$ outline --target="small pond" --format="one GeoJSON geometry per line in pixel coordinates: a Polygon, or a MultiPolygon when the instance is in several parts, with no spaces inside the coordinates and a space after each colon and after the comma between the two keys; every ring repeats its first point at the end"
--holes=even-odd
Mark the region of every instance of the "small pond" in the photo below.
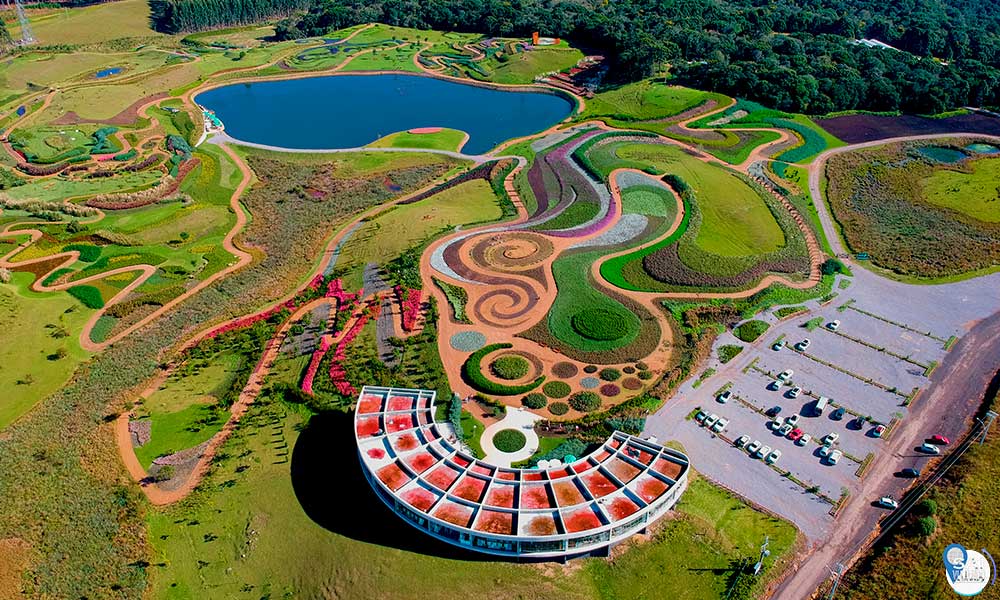
{"type": "Polygon", "coordinates": [[[937,146],[926,146],[918,148],[918,152],[927,157],[938,162],[947,163],[956,163],[968,157],[968,154],[960,150],[953,148],[937,146]]]}
{"type": "Polygon", "coordinates": [[[427,127],[444,127],[465,131],[471,136],[462,151],[469,154],[483,153],[506,140],[544,130],[566,118],[573,111],[573,103],[564,96],[537,91],[509,91],[421,76],[394,73],[373,75],[342,75],[228,85],[198,94],[195,101],[214,112],[225,125],[227,133],[238,140],[291,149],[331,149],[361,147],[394,132],[427,127]]]}
{"type": "Polygon", "coordinates": [[[1000,147],[985,143],[972,143],[965,147],[965,149],[975,153],[986,154],[993,154],[1000,153],[1000,147]]]}
{"type": "Polygon", "coordinates": [[[93,76],[99,79],[108,77],[116,75],[122,72],[125,69],[122,67],[109,67],[111,68],[106,68],[99,71],[93,76]]]}

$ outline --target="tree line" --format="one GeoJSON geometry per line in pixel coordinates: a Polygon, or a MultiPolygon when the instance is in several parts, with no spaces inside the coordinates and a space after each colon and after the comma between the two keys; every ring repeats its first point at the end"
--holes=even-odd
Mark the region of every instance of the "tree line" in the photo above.
{"type": "Polygon", "coordinates": [[[245,25],[285,16],[306,8],[310,5],[310,0],[149,0],[151,22],[155,30],[168,33],[191,32],[214,28],[245,25]]]}
{"type": "MultiPolygon", "coordinates": [[[[275,32],[278,40],[316,36],[359,23],[379,22],[422,29],[451,30],[501,36],[528,36],[533,31],[566,38],[586,50],[606,54],[611,64],[610,80],[631,81],[668,71],[677,83],[751,99],[779,109],[816,114],[852,109],[935,113],[959,106],[1000,106],[1000,0],[750,0],[313,0],[306,11],[280,21],[275,32]],[[896,48],[869,47],[858,42],[863,39],[876,39],[896,48]]],[[[155,3],[196,12],[195,7],[204,4],[206,17],[180,20],[185,30],[241,12],[224,6],[261,2],[276,12],[296,10],[296,0],[291,0],[221,0],[149,0],[155,3]]]]}

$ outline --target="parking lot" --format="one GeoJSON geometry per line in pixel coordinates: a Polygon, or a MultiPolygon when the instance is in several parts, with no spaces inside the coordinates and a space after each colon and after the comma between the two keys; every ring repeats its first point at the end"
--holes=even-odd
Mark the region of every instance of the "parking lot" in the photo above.
{"type": "MultiPolygon", "coordinates": [[[[849,290],[822,307],[815,301],[805,304],[809,311],[779,322],[770,312],[757,316],[771,323],[770,329],[752,345],[739,341],[727,331],[715,345],[738,344],[746,348],[725,366],[714,360],[703,367],[716,369],[710,377],[691,379],[680,386],[674,399],[647,422],[646,432],[662,441],[675,440],[683,445],[696,469],[751,500],[791,519],[809,537],[816,540],[828,532],[833,522],[832,509],[845,493],[849,497],[859,489],[868,462],[878,460],[885,441],[874,433],[880,424],[889,428],[886,435],[907,415],[909,404],[920,401],[920,391],[930,386],[929,375],[979,314],[990,314],[1000,298],[977,295],[972,284],[957,284],[953,290],[965,295],[961,306],[942,316],[933,306],[941,300],[941,288],[906,286],[859,273],[849,290]],[[780,406],[779,421],[798,413],[797,428],[810,436],[809,442],[801,446],[775,430],[767,413],[780,406]],[[742,435],[782,453],[773,466],[735,446],[733,442],[742,435]],[[698,408],[727,420],[726,428],[718,433],[707,430],[692,417],[698,408]],[[835,465],[820,457],[820,439],[834,432],[839,437],[832,447],[843,454],[835,465]],[[909,295],[904,310],[885,300],[901,293],[903,287],[909,295]],[[794,372],[774,390],[769,387],[785,369],[794,372]],[[821,415],[814,410],[820,396],[829,400],[821,415]],[[715,399],[725,389],[732,395],[724,404],[715,399]],[[811,341],[806,348],[796,347],[806,337],[811,341]],[[834,320],[840,321],[835,331],[827,325],[834,320]],[[777,340],[785,341],[779,349],[772,348],[777,340]],[[789,392],[801,387],[797,398],[789,392]]],[[[918,461],[925,462],[923,455],[913,451],[918,461]]]]}

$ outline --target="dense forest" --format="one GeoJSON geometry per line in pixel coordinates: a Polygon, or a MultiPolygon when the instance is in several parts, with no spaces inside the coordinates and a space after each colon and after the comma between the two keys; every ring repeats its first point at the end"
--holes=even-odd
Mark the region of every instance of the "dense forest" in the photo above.
{"type": "MultiPolygon", "coordinates": [[[[572,40],[576,45],[607,55],[612,62],[611,80],[626,81],[650,76],[668,69],[675,82],[752,99],[776,108],[817,114],[850,109],[936,113],[959,106],[1000,106],[1000,0],[615,0],[313,0],[307,12],[282,20],[276,31],[279,39],[315,36],[358,23],[375,21],[404,26],[473,32],[503,36],[525,36],[535,31],[572,40]],[[857,41],[874,38],[897,49],[865,46],[857,41]]],[[[186,30],[232,23],[232,15],[245,13],[240,7],[256,1],[277,13],[294,9],[294,0],[149,0],[152,4],[171,7],[170,27],[186,30]]]]}
{"type": "Polygon", "coordinates": [[[298,10],[303,10],[312,4],[311,0],[149,0],[151,22],[156,30],[171,33],[196,31],[209,28],[234,26],[250,24],[288,15],[298,10]]]}

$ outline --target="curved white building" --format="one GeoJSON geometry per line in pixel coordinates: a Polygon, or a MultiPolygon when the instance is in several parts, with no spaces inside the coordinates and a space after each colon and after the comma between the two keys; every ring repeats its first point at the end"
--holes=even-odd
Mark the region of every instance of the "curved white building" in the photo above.
{"type": "Polygon", "coordinates": [[[644,529],[674,505],[686,487],[689,460],[680,452],[616,431],[597,451],[566,465],[548,469],[518,469],[497,467],[478,460],[461,450],[447,427],[434,422],[434,391],[365,386],[361,392],[355,414],[355,430],[363,471],[380,498],[396,513],[412,525],[441,540],[479,552],[514,557],[564,557],[602,550],[644,529]]]}

